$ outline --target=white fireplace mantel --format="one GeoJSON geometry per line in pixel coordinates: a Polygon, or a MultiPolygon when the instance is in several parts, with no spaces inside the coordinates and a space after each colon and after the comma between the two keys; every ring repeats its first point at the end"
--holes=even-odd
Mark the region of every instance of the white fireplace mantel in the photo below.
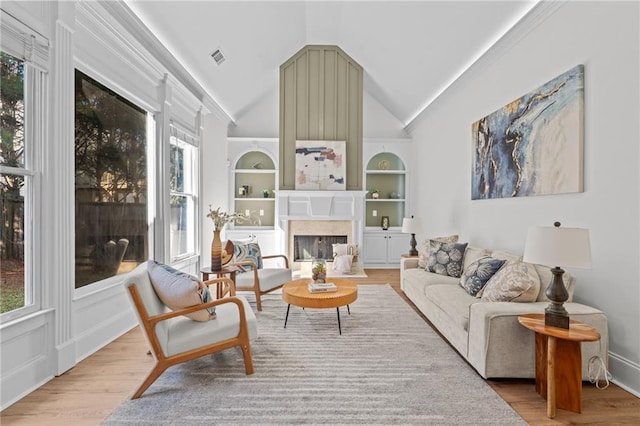
{"type": "Polygon", "coordinates": [[[275,192],[278,208],[278,216],[281,228],[285,234],[284,242],[289,240],[289,221],[306,220],[329,221],[336,220],[352,222],[352,229],[353,243],[361,244],[363,233],[362,223],[364,216],[365,196],[368,191],[318,191],[280,190],[275,192]]]}

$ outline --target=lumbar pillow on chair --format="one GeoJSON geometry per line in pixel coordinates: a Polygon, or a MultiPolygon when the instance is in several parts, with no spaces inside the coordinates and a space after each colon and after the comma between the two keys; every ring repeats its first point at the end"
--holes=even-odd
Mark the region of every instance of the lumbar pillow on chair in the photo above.
{"type": "Polygon", "coordinates": [[[333,264],[333,270],[342,273],[347,273],[351,272],[352,266],[353,256],[349,254],[345,254],[343,255],[339,255],[334,257],[333,264]]]}
{"type": "MultiPolygon", "coordinates": [[[[148,263],[147,268],[152,285],[156,293],[162,302],[168,307],[173,310],[177,310],[208,302],[212,300],[208,287],[195,277],[191,275],[177,270],[167,265],[162,264],[151,259],[148,263]]],[[[196,321],[206,321],[216,318],[215,307],[211,307],[184,315],[196,321]]]]}

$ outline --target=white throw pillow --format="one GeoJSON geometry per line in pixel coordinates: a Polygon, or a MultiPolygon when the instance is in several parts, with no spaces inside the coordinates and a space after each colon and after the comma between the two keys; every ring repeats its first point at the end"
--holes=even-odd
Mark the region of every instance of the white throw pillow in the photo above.
{"type": "Polygon", "coordinates": [[[349,254],[345,254],[343,255],[339,255],[334,257],[333,264],[333,270],[340,273],[347,273],[351,272],[353,256],[349,254]]]}
{"type": "MultiPolygon", "coordinates": [[[[166,306],[173,310],[178,310],[208,302],[212,300],[208,287],[195,277],[153,260],[149,260],[147,266],[150,280],[155,291],[158,296],[166,306]]],[[[216,318],[215,307],[211,307],[184,315],[196,321],[206,321],[216,318]]]]}
{"type": "Polygon", "coordinates": [[[355,258],[357,261],[358,251],[358,244],[346,243],[337,243],[332,245],[333,251],[333,257],[344,255],[349,255],[353,256],[352,262],[355,258]]]}

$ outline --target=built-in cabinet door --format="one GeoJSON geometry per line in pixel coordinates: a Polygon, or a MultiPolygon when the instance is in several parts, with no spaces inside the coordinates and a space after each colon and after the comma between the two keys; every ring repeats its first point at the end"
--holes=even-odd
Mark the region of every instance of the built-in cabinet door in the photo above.
{"type": "Polygon", "coordinates": [[[400,262],[401,255],[409,252],[410,248],[410,235],[402,233],[393,233],[388,236],[387,243],[387,259],[388,263],[399,264],[400,262]]]}
{"type": "Polygon", "coordinates": [[[410,236],[401,232],[388,231],[383,232],[379,231],[373,232],[365,232],[363,239],[362,253],[364,265],[371,267],[394,267],[399,266],[401,255],[409,250],[410,246],[409,242],[410,236]]]}
{"type": "Polygon", "coordinates": [[[381,264],[387,262],[387,235],[378,233],[376,234],[370,234],[367,233],[363,236],[362,255],[365,265],[370,264],[381,264]]]}

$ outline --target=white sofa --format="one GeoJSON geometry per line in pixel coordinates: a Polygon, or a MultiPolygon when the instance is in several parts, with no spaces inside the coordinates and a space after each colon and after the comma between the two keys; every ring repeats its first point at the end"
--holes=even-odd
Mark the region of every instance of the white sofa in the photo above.
{"type": "MultiPolygon", "coordinates": [[[[418,267],[418,258],[403,258],[401,262],[401,288],[407,296],[431,323],[483,378],[535,378],[535,334],[518,323],[517,317],[522,314],[533,313],[543,313],[549,303],[544,293],[551,280],[550,268],[539,265],[534,266],[540,278],[540,288],[537,301],[528,303],[506,302],[488,302],[471,295],[460,285],[460,279],[430,272],[418,267]]],[[[582,344],[582,368],[583,380],[588,380],[588,362],[592,356],[597,355],[607,362],[608,340],[607,319],[603,312],[585,305],[571,302],[575,280],[570,274],[565,273],[564,280],[570,295],[568,302],[564,304],[571,318],[594,327],[601,335],[601,341],[582,344]]],[[[469,250],[482,250],[487,254],[491,254],[491,250],[467,247],[466,257],[469,250]]]]}

